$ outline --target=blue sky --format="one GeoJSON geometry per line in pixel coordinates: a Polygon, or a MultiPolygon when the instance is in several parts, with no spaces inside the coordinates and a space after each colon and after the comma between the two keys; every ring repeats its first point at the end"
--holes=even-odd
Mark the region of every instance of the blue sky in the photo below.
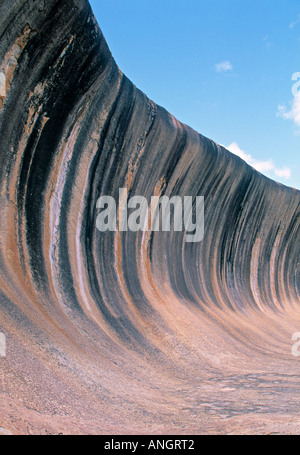
{"type": "Polygon", "coordinates": [[[284,184],[300,189],[300,0],[90,0],[92,7],[117,64],[130,80],[156,103],[164,107],[176,117],[199,132],[230,149],[266,175],[284,184]]]}

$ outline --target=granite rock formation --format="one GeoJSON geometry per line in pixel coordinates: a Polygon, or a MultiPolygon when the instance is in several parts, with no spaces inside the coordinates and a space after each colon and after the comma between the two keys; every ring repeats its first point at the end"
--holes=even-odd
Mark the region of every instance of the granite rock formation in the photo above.
{"type": "Polygon", "coordinates": [[[300,331],[300,192],[268,179],[222,147],[178,121],[134,86],[118,68],[86,0],[2,0],[0,6],[0,184],[1,206],[0,229],[0,330],[6,336],[6,356],[0,357],[0,433],[31,434],[68,433],[178,433],[299,433],[299,361],[291,352],[293,333],[300,331]],[[96,228],[96,201],[101,194],[117,197],[119,188],[127,188],[130,195],[200,195],[205,197],[205,235],[202,242],[185,243],[185,232],[99,232],[96,228]]]}

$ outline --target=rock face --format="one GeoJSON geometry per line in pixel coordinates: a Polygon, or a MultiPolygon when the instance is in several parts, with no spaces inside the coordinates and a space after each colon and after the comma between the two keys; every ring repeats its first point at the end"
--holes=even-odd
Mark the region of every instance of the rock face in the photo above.
{"type": "Polygon", "coordinates": [[[299,410],[298,359],[291,354],[293,332],[300,331],[300,246],[299,223],[300,192],[267,179],[223,148],[184,125],[151,101],[124,76],[116,64],[86,0],[2,0],[0,7],[0,154],[1,158],[0,279],[0,330],[6,337],[6,355],[0,358],[0,425],[2,433],[186,433],[236,433],[299,432],[299,410]],[[185,232],[99,232],[96,228],[96,202],[100,195],[118,196],[119,188],[127,188],[129,195],[142,195],[149,199],[153,195],[200,195],[205,197],[205,234],[202,242],[186,243],[185,232]]]}

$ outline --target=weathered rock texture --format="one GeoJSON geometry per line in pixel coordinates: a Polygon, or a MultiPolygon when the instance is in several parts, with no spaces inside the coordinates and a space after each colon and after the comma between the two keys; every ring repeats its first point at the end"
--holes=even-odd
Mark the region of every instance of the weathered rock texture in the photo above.
{"type": "Polygon", "coordinates": [[[124,76],[114,61],[86,0],[2,0],[0,6],[0,60],[1,86],[0,109],[1,205],[0,232],[0,329],[7,337],[7,354],[0,361],[0,432],[25,433],[237,433],[300,432],[299,401],[299,360],[291,355],[292,334],[300,329],[299,192],[269,180],[223,148],[184,125],[151,101],[124,76]],[[188,195],[205,197],[205,237],[201,243],[185,243],[184,232],[125,233],[100,233],[96,228],[96,201],[100,195],[118,196],[118,189],[127,187],[130,195],[188,195]]]}

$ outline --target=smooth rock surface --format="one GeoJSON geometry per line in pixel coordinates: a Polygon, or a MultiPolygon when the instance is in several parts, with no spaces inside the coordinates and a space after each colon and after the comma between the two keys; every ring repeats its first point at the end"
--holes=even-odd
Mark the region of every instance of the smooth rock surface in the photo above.
{"type": "Polygon", "coordinates": [[[15,434],[87,433],[91,434],[300,433],[299,358],[292,355],[292,333],[300,331],[300,271],[299,250],[300,192],[271,181],[220,146],[179,122],[135,87],[118,68],[86,0],[2,0],[0,7],[0,192],[1,202],[0,235],[0,331],[6,336],[6,356],[0,358],[0,428],[15,434]],[[127,188],[130,195],[143,195],[149,200],[152,195],[200,195],[205,197],[205,236],[201,243],[185,243],[185,232],[99,232],[96,228],[96,201],[100,195],[113,195],[117,200],[119,188],[127,188]]]}

